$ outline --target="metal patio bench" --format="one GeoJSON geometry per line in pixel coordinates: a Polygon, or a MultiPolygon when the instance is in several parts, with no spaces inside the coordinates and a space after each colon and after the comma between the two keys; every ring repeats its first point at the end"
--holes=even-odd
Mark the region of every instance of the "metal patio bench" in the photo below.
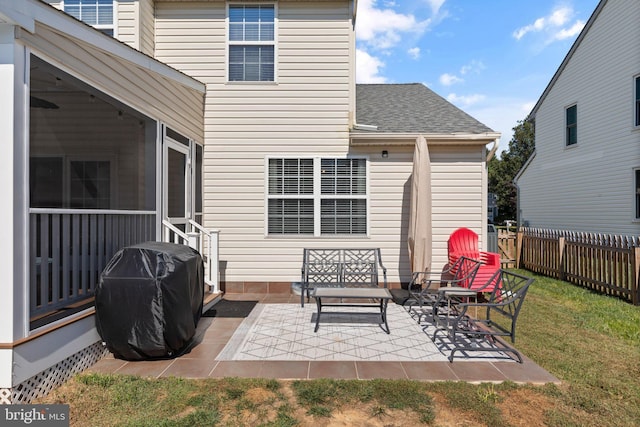
{"type": "Polygon", "coordinates": [[[301,306],[304,307],[305,297],[309,300],[312,290],[319,288],[341,288],[380,288],[379,278],[379,272],[382,271],[382,283],[384,288],[388,288],[387,279],[387,271],[382,263],[380,248],[330,249],[316,249],[304,248],[303,253],[303,262],[301,270],[301,306]]]}

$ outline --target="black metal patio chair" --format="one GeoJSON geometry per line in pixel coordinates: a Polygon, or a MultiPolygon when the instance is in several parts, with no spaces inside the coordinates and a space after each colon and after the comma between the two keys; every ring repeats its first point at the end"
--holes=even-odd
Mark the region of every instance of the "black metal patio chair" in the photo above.
{"type": "Polygon", "coordinates": [[[455,263],[444,270],[438,271],[414,272],[411,280],[406,291],[406,298],[402,304],[407,308],[409,312],[417,316],[418,323],[420,323],[422,316],[427,315],[433,317],[434,313],[435,305],[438,301],[439,291],[448,287],[465,288],[471,285],[482,262],[468,257],[461,256],[455,263]]]}
{"type": "MultiPolygon", "coordinates": [[[[521,364],[523,360],[519,352],[504,341],[501,337],[509,337],[512,343],[515,343],[517,320],[528,290],[534,279],[500,269],[492,277],[489,281],[497,284],[493,289],[486,302],[475,303],[465,302],[460,302],[456,305],[455,310],[434,317],[436,328],[432,338],[435,343],[439,332],[445,332],[451,342],[451,352],[448,361],[453,362],[454,355],[457,351],[464,353],[474,351],[512,353],[521,364]],[[487,310],[482,318],[471,317],[469,310],[474,308],[487,310]]],[[[440,294],[440,303],[450,297],[445,293],[440,294]]]]}

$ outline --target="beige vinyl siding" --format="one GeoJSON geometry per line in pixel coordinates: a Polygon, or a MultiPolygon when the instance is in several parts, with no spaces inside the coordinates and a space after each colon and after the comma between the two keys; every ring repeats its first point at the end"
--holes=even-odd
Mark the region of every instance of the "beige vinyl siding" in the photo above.
{"type": "Polygon", "coordinates": [[[129,0],[125,1],[119,0],[116,9],[116,35],[119,40],[148,55],[153,56],[154,52],[154,7],[153,0],[129,0]]]}
{"type": "MultiPolygon", "coordinates": [[[[208,226],[221,229],[221,258],[225,264],[224,280],[261,282],[272,281],[299,281],[302,248],[307,247],[380,247],[390,282],[407,281],[410,275],[406,240],[410,205],[410,181],[413,157],[413,147],[389,148],[389,159],[381,159],[379,147],[354,147],[348,154],[355,156],[366,156],[369,160],[369,210],[370,232],[369,237],[353,238],[338,237],[312,239],[292,237],[286,238],[264,237],[264,174],[257,172],[251,177],[244,173],[233,173],[240,168],[260,170],[265,168],[263,160],[248,161],[238,158],[219,165],[220,173],[229,176],[228,182],[243,178],[245,184],[239,192],[237,187],[229,185],[222,187],[213,194],[207,194],[206,213],[214,211],[221,220],[208,226]],[[225,238],[222,234],[234,234],[225,238]]],[[[447,240],[451,232],[460,227],[469,227],[483,237],[485,206],[483,184],[486,174],[482,159],[484,147],[438,146],[430,148],[432,167],[432,186],[433,268],[440,269],[447,264],[447,240]]]]}
{"type": "Polygon", "coordinates": [[[136,0],[129,0],[127,1],[118,1],[118,2],[114,11],[114,18],[116,29],[114,33],[119,40],[140,51],[139,20],[139,2],[136,0]]]}
{"type": "Polygon", "coordinates": [[[640,71],[640,7],[635,0],[608,1],[541,105],[536,115],[536,156],[519,180],[521,219],[534,227],[538,227],[621,234],[639,234],[640,223],[633,220],[635,205],[633,169],[640,166],[640,131],[634,127],[633,79],[640,71]],[[565,108],[576,103],[578,144],[570,147],[565,146],[565,108]]]}
{"type": "MultiPolygon", "coordinates": [[[[483,164],[483,147],[475,146],[429,146],[431,165],[433,253],[432,268],[441,270],[447,263],[447,240],[452,231],[460,227],[469,227],[483,237],[483,217],[486,205],[483,198],[483,184],[486,174],[483,164]]],[[[370,236],[371,243],[382,248],[383,257],[392,281],[408,281],[410,272],[407,248],[407,239],[410,204],[410,190],[413,156],[413,147],[385,148],[389,153],[388,159],[381,159],[381,147],[355,148],[352,153],[368,153],[370,160],[370,236]]]]}
{"type": "MultiPolygon", "coordinates": [[[[221,281],[234,282],[289,282],[299,280],[302,251],[304,247],[381,247],[390,282],[409,279],[406,238],[408,215],[408,182],[412,167],[413,146],[390,149],[389,159],[381,160],[379,147],[349,147],[349,112],[353,101],[351,68],[354,41],[347,1],[323,2],[302,2],[278,1],[277,52],[276,83],[226,83],[226,58],[225,7],[223,3],[156,3],[156,57],[207,84],[207,97],[205,111],[204,221],[206,227],[220,230],[221,281]],[[265,166],[267,157],[346,156],[363,156],[369,159],[369,236],[311,238],[295,236],[265,236],[265,166]]],[[[481,235],[486,208],[484,147],[445,146],[432,148],[434,195],[434,267],[442,267],[446,262],[446,239],[457,226],[471,227],[481,235]]]]}
{"type": "Polygon", "coordinates": [[[140,15],[139,16],[140,22],[139,26],[140,32],[139,38],[140,42],[140,51],[153,57],[155,49],[155,16],[153,0],[139,0],[140,15]]]}
{"type": "Polygon", "coordinates": [[[347,1],[315,3],[279,1],[277,5],[276,83],[226,83],[226,11],[224,3],[156,3],[156,54],[157,58],[206,83],[208,92],[205,111],[204,221],[206,227],[220,229],[220,255],[223,281],[289,281],[298,280],[302,248],[315,245],[370,246],[372,242],[366,238],[344,239],[310,239],[265,236],[265,161],[268,156],[346,156],[349,149],[349,57],[352,31],[347,1]]]}
{"type": "Polygon", "coordinates": [[[38,24],[34,35],[25,31],[20,32],[20,38],[33,48],[35,53],[41,52],[45,57],[57,59],[55,64],[66,71],[75,70],[71,73],[106,93],[155,119],[170,123],[178,131],[199,141],[203,141],[202,126],[202,94],[161,75],[155,75],[153,80],[149,78],[150,73],[122,59],[108,54],[78,40],[71,38],[43,25],[38,24]],[[78,49],[80,43],[84,50],[78,49]]]}

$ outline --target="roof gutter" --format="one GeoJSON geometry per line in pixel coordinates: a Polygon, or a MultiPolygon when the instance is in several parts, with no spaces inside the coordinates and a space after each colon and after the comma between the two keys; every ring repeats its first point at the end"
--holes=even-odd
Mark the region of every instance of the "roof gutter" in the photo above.
{"type": "Polygon", "coordinates": [[[429,145],[485,145],[500,138],[501,134],[498,132],[474,133],[394,133],[370,132],[362,131],[360,132],[351,132],[350,137],[350,144],[353,145],[414,145],[417,137],[422,134],[428,141],[429,145]]]}

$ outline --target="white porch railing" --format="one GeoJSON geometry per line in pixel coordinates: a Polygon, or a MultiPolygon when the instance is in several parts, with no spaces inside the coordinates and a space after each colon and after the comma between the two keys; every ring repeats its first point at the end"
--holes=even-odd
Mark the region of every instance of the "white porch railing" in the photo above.
{"type": "Polygon", "coordinates": [[[209,288],[209,292],[214,293],[219,293],[219,273],[218,269],[219,261],[219,231],[206,229],[193,220],[189,220],[187,229],[194,231],[184,232],[166,220],[163,220],[163,241],[187,245],[197,250],[203,257],[205,268],[205,283],[209,288]]]}

